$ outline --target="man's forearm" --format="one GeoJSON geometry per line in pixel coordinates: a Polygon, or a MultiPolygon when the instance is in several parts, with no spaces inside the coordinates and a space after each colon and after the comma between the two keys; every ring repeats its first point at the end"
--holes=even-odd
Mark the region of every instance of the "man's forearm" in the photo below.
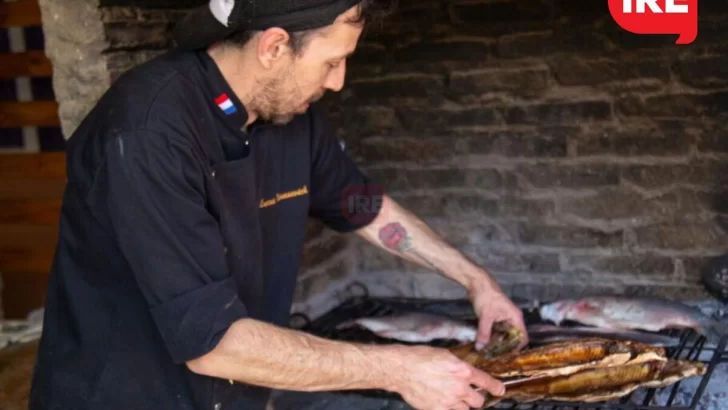
{"type": "Polygon", "coordinates": [[[356,232],[369,242],[407,260],[426,268],[434,270],[470,289],[477,286],[483,286],[498,287],[494,280],[462,253],[448,244],[422,220],[396,203],[391,197],[384,196],[381,210],[373,222],[356,232]]]}
{"type": "Polygon", "coordinates": [[[189,368],[196,373],[214,377],[277,389],[301,391],[312,391],[368,389],[390,389],[388,373],[384,368],[387,358],[396,347],[371,346],[345,343],[324,339],[250,319],[243,319],[231,326],[216,348],[206,356],[188,363],[189,368]]]}

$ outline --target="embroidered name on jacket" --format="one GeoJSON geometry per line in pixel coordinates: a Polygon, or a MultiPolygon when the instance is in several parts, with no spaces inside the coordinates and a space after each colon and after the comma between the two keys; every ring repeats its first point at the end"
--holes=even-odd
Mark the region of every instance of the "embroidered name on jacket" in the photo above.
{"type": "Polygon", "coordinates": [[[264,208],[272,206],[284,200],[306,195],[309,193],[306,185],[305,185],[298,189],[282,193],[278,193],[274,198],[260,200],[260,208],[264,208]]]}

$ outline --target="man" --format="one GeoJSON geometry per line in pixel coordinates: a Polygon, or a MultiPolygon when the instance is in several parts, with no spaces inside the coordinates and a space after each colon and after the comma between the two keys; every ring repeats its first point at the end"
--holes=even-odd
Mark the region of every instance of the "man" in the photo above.
{"type": "Polygon", "coordinates": [[[506,319],[523,328],[521,313],[487,273],[444,242],[421,221],[385,196],[379,212],[350,214],[341,204],[345,195],[380,195],[341,149],[316,101],[328,90],[339,91],[344,83],[347,56],[353,53],[365,23],[371,20],[378,3],[358,0],[256,1],[212,0],[209,5],[182,21],[175,33],[179,47],[127,73],[106,93],[68,141],[68,182],[62,210],[60,238],[50,279],[44,328],[31,392],[30,409],[179,410],[263,409],[271,388],[304,391],[383,389],[399,394],[413,407],[424,410],[465,409],[483,404],[483,392],[502,395],[503,385],[440,348],[360,345],[326,340],[286,329],[308,215],[322,220],[333,230],[358,234],[385,250],[434,269],[465,286],[481,319],[479,342],[488,342],[492,322],[506,319]]]}

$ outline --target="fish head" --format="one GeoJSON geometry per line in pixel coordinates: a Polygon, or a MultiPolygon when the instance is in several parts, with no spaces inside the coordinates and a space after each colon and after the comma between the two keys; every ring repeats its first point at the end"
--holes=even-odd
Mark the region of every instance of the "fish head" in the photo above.
{"type": "Polygon", "coordinates": [[[576,302],[572,300],[561,300],[559,301],[544,305],[539,308],[539,314],[542,319],[550,321],[559,324],[564,320],[567,314],[574,304],[576,302]]]}

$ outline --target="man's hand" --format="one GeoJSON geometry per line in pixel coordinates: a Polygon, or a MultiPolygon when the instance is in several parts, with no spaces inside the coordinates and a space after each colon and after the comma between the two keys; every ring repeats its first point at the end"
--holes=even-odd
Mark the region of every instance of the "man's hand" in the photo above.
{"type": "Polygon", "coordinates": [[[517,349],[522,349],[528,342],[528,338],[523,316],[522,310],[511,301],[510,298],[499,289],[491,284],[484,284],[482,285],[472,285],[469,291],[470,300],[472,301],[475,312],[479,319],[478,330],[476,341],[476,349],[479,350],[489,343],[492,332],[492,327],[494,323],[503,321],[508,322],[521,330],[523,337],[517,349]]]}
{"type": "Polygon", "coordinates": [[[503,383],[465,362],[460,360],[447,350],[422,346],[408,347],[395,347],[396,351],[390,359],[392,386],[387,389],[400,395],[409,405],[418,410],[467,410],[471,408],[480,408],[484,403],[484,394],[499,396],[504,395],[505,389],[503,383]]]}

